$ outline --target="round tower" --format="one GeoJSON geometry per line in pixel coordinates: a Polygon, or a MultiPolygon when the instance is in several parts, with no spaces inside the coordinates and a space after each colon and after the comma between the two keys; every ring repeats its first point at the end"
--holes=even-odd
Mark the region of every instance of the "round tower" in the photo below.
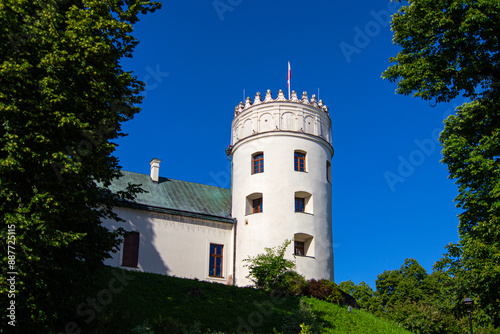
{"type": "Polygon", "coordinates": [[[274,100],[269,89],[263,100],[258,92],[253,102],[248,98],[236,107],[232,127],[232,141],[229,153],[232,157],[232,214],[237,220],[235,245],[236,249],[235,264],[236,284],[241,286],[252,283],[246,277],[248,273],[244,259],[264,252],[266,247],[274,247],[280,245],[287,239],[292,240],[291,245],[287,247],[286,257],[295,260],[298,272],[308,279],[334,279],[332,232],[332,207],[331,160],[333,156],[333,149],[331,143],[331,120],[326,106],[313,95],[310,101],[305,91],[300,100],[293,91],[290,99],[286,99],[281,89],[274,100]]]}

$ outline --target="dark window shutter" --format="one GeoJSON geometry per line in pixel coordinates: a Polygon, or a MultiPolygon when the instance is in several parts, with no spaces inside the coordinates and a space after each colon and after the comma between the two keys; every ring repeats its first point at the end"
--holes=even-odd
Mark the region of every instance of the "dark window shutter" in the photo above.
{"type": "Polygon", "coordinates": [[[125,234],[124,239],[122,266],[128,267],[132,267],[136,268],[138,265],[138,260],[139,244],[140,234],[137,232],[129,232],[125,234]]]}

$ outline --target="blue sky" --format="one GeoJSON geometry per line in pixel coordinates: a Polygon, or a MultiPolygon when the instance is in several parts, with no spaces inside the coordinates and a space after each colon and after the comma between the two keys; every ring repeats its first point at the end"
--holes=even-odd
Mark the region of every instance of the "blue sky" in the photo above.
{"type": "Polygon", "coordinates": [[[364,281],[374,288],[377,275],[385,271],[399,268],[406,258],[414,258],[429,271],[445,251],[444,245],[458,240],[458,211],[453,201],[457,194],[457,187],[448,177],[446,166],[440,163],[441,149],[436,139],[443,127],[443,120],[463,101],[458,99],[450,103],[434,106],[420,99],[395,94],[396,84],[381,80],[381,74],[389,65],[389,57],[397,55],[398,47],[393,45],[388,18],[401,5],[387,0],[334,1],[320,0],[305,1],[209,0],[164,0],[162,10],[147,15],[136,25],[134,34],[141,42],[136,49],[133,59],[123,60],[123,66],[147,83],[142,112],[122,127],[128,136],[117,141],[119,145],[116,153],[124,170],[149,174],[149,161],[154,157],[161,158],[160,176],[229,188],[229,163],[224,150],[229,145],[234,107],[243,99],[243,91],[253,99],[256,93],[271,89],[275,98],[279,89],[287,90],[287,61],[292,65],[292,89],[300,93],[318,94],[329,107],[333,126],[333,145],[335,152],[332,162],[333,186],[333,215],[335,278],[336,283],[350,279],[357,283],[364,281]]]}

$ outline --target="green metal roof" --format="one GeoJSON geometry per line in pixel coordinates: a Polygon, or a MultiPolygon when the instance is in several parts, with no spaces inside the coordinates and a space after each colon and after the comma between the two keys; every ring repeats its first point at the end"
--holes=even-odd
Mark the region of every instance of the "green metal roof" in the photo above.
{"type": "Polygon", "coordinates": [[[146,192],[138,194],[134,202],[127,204],[140,209],[169,213],[229,222],[235,222],[231,215],[231,190],[212,186],[160,177],[158,182],[153,182],[148,175],[125,171],[120,172],[124,175],[118,179],[113,180],[110,190],[114,192],[125,189],[129,183],[134,184],[139,184],[146,192]]]}

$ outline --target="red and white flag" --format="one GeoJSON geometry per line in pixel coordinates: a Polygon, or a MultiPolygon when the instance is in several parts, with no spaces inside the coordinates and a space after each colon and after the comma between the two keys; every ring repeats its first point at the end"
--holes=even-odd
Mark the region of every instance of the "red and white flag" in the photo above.
{"type": "Polygon", "coordinates": [[[290,99],[290,85],[291,73],[291,69],[290,62],[288,62],[288,74],[287,78],[288,90],[288,99],[290,99]]]}

